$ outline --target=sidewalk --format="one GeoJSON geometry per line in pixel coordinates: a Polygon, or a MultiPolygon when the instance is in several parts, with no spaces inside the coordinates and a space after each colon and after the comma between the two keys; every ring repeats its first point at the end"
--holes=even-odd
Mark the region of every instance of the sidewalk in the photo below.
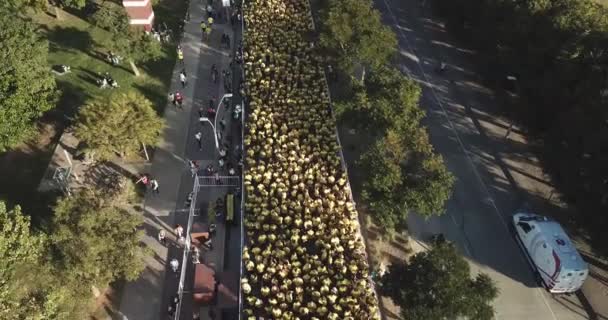
{"type": "MultiPolygon", "coordinates": [[[[167,305],[169,298],[177,292],[179,277],[166,270],[167,262],[175,257],[179,260],[181,269],[182,250],[172,244],[175,237],[173,231],[175,223],[180,223],[183,227],[189,213],[184,208],[184,200],[192,189],[193,181],[187,163],[188,159],[206,159],[215,161],[217,156],[210,128],[205,127],[201,129],[198,120],[198,110],[201,105],[206,108],[210,97],[216,97],[216,104],[220,97],[216,91],[209,92],[209,72],[211,64],[216,64],[221,73],[222,68],[228,68],[229,60],[228,51],[219,49],[220,29],[230,29],[230,24],[224,25],[215,24],[210,40],[201,41],[200,21],[206,18],[205,8],[207,1],[190,1],[190,20],[185,26],[181,44],[184,54],[184,66],[177,62],[173,74],[170,92],[180,91],[184,97],[183,110],[178,109],[169,102],[166,107],[164,117],[166,124],[160,144],[156,150],[149,173],[159,181],[160,195],[148,194],[144,202],[144,244],[154,253],[146,259],[146,268],[138,280],[126,284],[120,307],[123,319],[136,320],[154,320],[167,318],[167,305]],[[203,151],[199,151],[195,146],[194,135],[199,129],[204,133],[203,151]],[[169,239],[167,248],[157,241],[157,234],[161,228],[166,230],[169,239]],[[188,77],[188,85],[182,89],[178,74],[184,68],[188,77]]],[[[182,319],[188,319],[188,312],[182,312],[182,319]]]]}

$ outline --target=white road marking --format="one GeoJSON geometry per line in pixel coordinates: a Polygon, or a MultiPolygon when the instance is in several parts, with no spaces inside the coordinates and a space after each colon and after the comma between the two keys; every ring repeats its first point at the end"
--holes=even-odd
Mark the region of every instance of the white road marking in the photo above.
{"type": "MultiPolygon", "coordinates": [[[[509,229],[502,217],[502,216],[492,197],[490,192],[480,175],[470,155],[452,121],[449,117],[445,108],[437,95],[433,85],[429,86],[434,99],[441,109],[444,116],[448,122],[452,131],[455,135],[461,149],[465,155],[470,166],[483,189],[487,195],[494,210],[506,231],[509,232],[509,229]]],[[[416,50],[411,45],[408,38],[404,33],[393,11],[387,1],[388,0],[383,0],[389,14],[395,25],[400,37],[405,40],[408,50],[417,58],[416,50]]],[[[542,289],[537,288],[536,292],[540,295],[543,301],[551,313],[553,319],[557,320],[557,317],[543,295],[542,289]]],[[[430,84],[429,78],[421,66],[420,59],[413,59],[416,63],[425,81],[430,84]]],[[[454,224],[458,227],[454,217],[450,214],[451,217],[454,224]]],[[[465,241],[464,248],[469,252],[465,241]]],[[[518,255],[522,260],[521,255],[518,255]]]]}

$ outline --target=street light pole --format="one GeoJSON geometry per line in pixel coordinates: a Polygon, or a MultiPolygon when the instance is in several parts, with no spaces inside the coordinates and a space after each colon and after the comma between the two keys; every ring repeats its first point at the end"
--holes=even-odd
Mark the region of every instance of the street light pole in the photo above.
{"type": "MultiPolygon", "coordinates": [[[[226,93],[228,94],[224,94],[220,100],[216,109],[216,112],[214,117],[214,130],[216,130],[215,128],[217,128],[217,120],[220,109],[225,98],[230,98],[234,95],[231,93],[226,93]]],[[[217,137],[217,133],[216,131],[216,135],[217,137]]],[[[219,151],[219,146],[218,149],[219,151]]]]}
{"type": "Polygon", "coordinates": [[[208,122],[212,127],[212,128],[214,135],[214,139],[216,148],[219,152],[219,143],[217,135],[216,128],[213,122],[210,121],[209,118],[205,117],[201,117],[198,119],[202,122],[208,122]]]}

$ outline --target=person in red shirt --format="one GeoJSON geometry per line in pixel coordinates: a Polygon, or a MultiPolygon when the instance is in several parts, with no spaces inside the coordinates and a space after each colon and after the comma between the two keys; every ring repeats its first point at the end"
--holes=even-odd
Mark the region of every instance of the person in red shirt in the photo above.
{"type": "Polygon", "coordinates": [[[181,93],[180,92],[176,92],[175,95],[175,100],[177,104],[177,105],[180,109],[183,108],[183,97],[181,93]]]}

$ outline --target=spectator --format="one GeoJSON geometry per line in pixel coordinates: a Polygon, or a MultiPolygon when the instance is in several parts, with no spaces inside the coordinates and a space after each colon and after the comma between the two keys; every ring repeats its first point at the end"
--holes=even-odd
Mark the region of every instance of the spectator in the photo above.
{"type": "Polygon", "coordinates": [[[184,64],[184,55],[182,50],[180,46],[179,45],[177,49],[178,61],[180,62],[183,67],[184,64]]]}
{"type": "Polygon", "coordinates": [[[159,184],[157,180],[156,179],[152,179],[150,182],[150,183],[153,193],[158,195],[159,193],[159,184]]]}
{"type": "Polygon", "coordinates": [[[199,149],[199,151],[202,151],[202,134],[199,130],[195,135],[195,138],[197,142],[199,149]]]}
{"type": "Polygon", "coordinates": [[[174,273],[177,273],[178,271],[179,265],[179,261],[175,258],[174,258],[170,261],[170,265],[174,273]]]}
{"type": "Polygon", "coordinates": [[[181,71],[179,75],[180,81],[182,85],[182,88],[185,88],[187,83],[187,79],[186,75],[184,71],[181,71]]]}
{"type": "Polygon", "coordinates": [[[179,91],[175,93],[175,100],[177,104],[178,108],[182,109],[183,107],[183,97],[182,95],[179,91]]]}
{"type": "Polygon", "coordinates": [[[176,104],[175,95],[174,93],[169,93],[168,98],[170,102],[174,105],[176,104]]]}
{"type": "Polygon", "coordinates": [[[149,175],[146,173],[141,176],[140,179],[135,182],[137,184],[141,182],[144,186],[148,186],[148,185],[150,182],[149,175]]]}
{"type": "Polygon", "coordinates": [[[158,239],[161,244],[166,245],[166,233],[164,229],[161,229],[158,234],[158,239]]]}
{"type": "Polygon", "coordinates": [[[177,224],[175,227],[174,231],[178,238],[182,238],[183,236],[183,227],[181,225],[177,224]]]}

